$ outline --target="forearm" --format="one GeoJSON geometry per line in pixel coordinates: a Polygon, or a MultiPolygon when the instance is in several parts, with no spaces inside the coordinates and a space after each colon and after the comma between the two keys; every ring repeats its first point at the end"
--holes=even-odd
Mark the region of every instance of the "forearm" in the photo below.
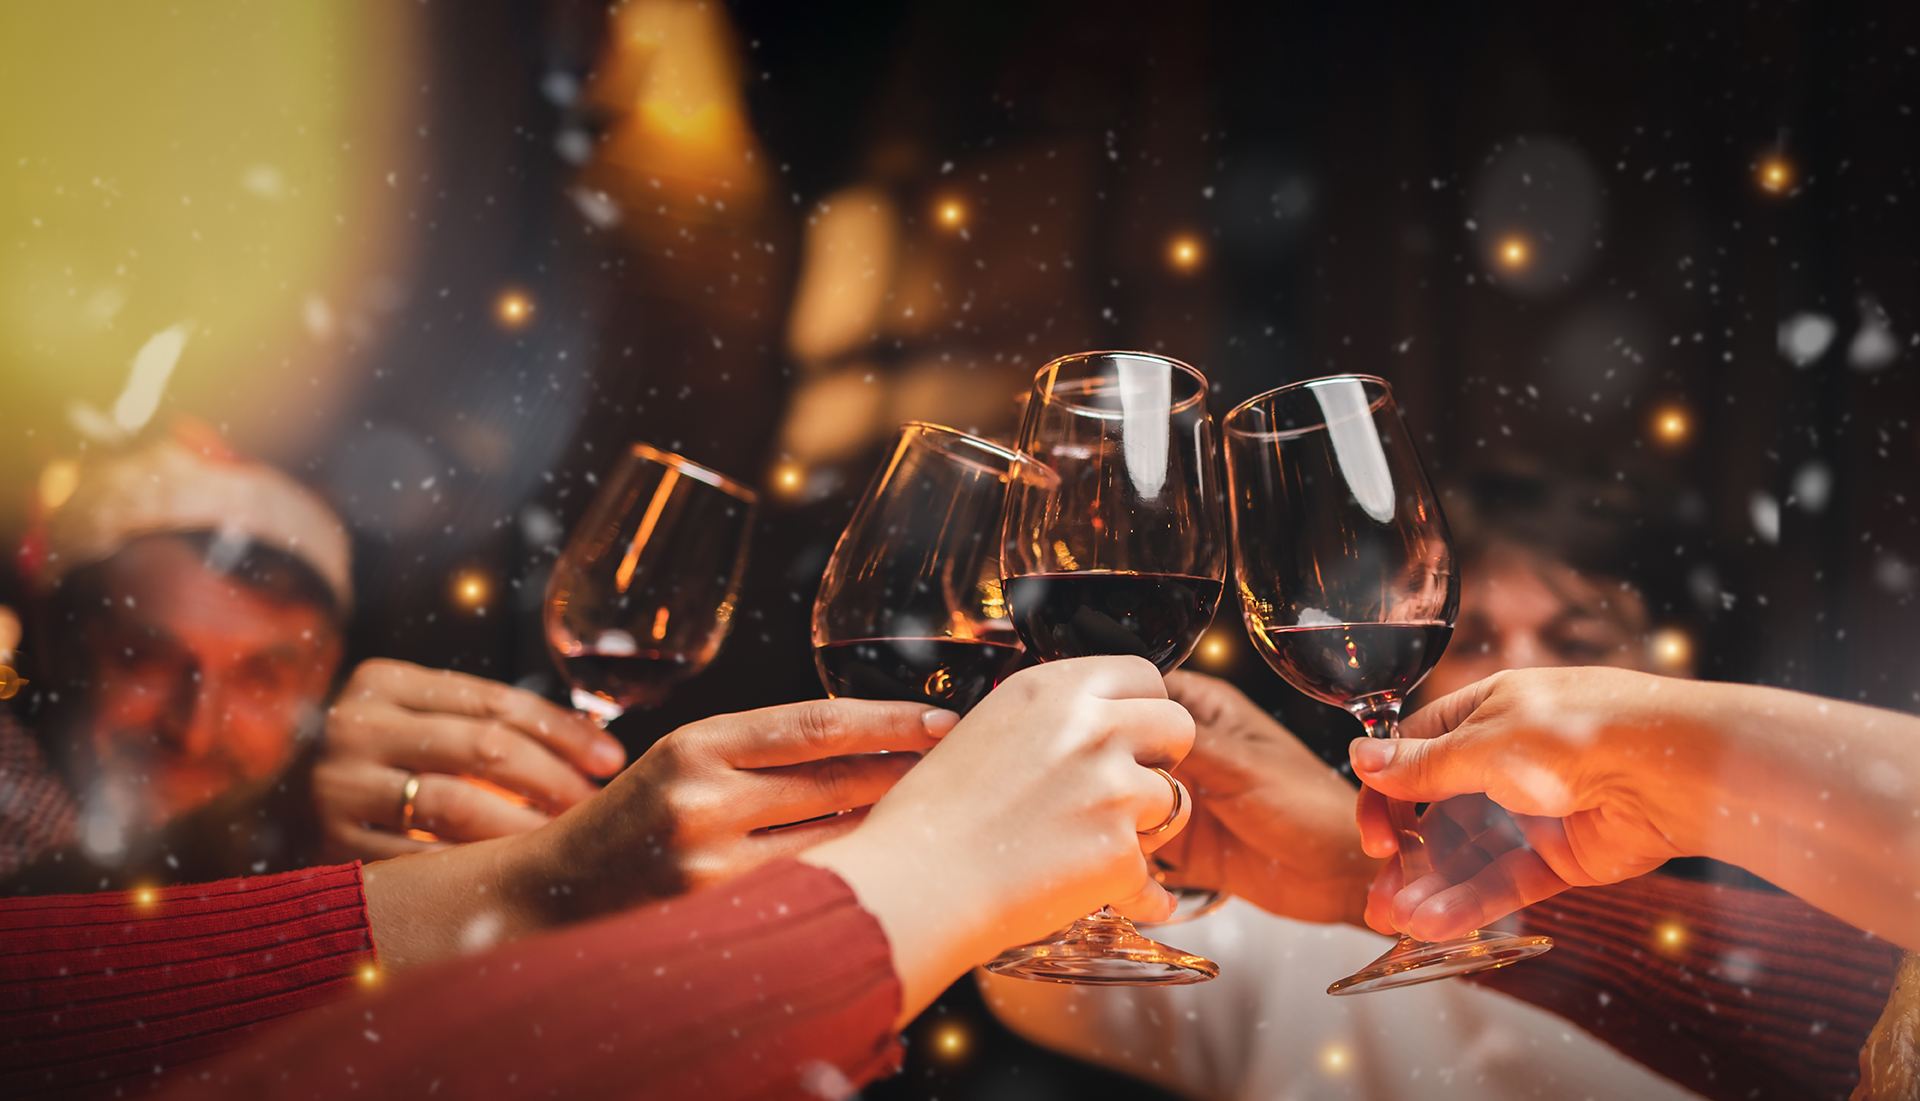
{"type": "Polygon", "coordinates": [[[532,834],[468,844],[366,865],[363,871],[369,922],[383,972],[403,970],[464,952],[476,951],[556,924],[535,896],[527,870],[538,860],[526,850],[541,841],[532,834]]]}
{"type": "MultiPolygon", "coordinates": [[[[1743,867],[1846,921],[1909,948],[1920,948],[1920,745],[1920,718],[1763,687],[1701,684],[1687,695],[1688,727],[1702,734],[1693,745],[1674,745],[1675,757],[1690,759],[1697,783],[1691,789],[1669,787],[1671,834],[1681,849],[1743,867]]],[[[1657,769],[1664,753],[1647,758],[1657,769]]]]}

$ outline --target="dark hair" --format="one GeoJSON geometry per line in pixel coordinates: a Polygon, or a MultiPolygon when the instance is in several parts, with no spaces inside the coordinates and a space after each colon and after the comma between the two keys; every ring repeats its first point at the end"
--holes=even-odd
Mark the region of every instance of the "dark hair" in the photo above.
{"type": "Polygon", "coordinates": [[[1656,538],[1637,489],[1623,482],[1562,476],[1520,459],[1467,471],[1440,490],[1442,502],[1461,560],[1473,560],[1498,541],[1515,544],[1568,564],[1582,572],[1641,581],[1633,575],[1644,556],[1642,548],[1656,538]]]}

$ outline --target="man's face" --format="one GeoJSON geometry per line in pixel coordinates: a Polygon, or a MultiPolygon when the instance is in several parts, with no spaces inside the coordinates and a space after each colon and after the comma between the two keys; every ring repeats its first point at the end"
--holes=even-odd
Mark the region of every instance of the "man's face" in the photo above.
{"type": "Polygon", "coordinates": [[[1615,579],[1583,576],[1566,564],[1517,545],[1496,542],[1463,572],[1461,612],[1445,655],[1418,689],[1423,701],[1431,701],[1501,670],[1521,668],[1590,665],[1649,669],[1646,645],[1647,613],[1641,596],[1615,579]]]}
{"type": "Polygon", "coordinates": [[[192,544],[162,535],[134,541],[106,564],[106,607],[84,610],[82,636],[92,669],[86,725],[69,740],[70,769],[85,789],[105,787],[128,827],[152,827],[208,801],[237,784],[268,777],[289,760],[303,715],[322,700],[341,654],[337,632],[326,611],[305,602],[276,602],[245,583],[208,567],[192,544]]]}

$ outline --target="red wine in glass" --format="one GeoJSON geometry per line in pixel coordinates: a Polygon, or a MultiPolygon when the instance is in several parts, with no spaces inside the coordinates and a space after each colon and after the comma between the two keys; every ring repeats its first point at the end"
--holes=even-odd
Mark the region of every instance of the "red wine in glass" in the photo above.
{"type": "Polygon", "coordinates": [[[622,711],[638,707],[655,707],[666,698],[674,684],[695,674],[699,669],[680,652],[631,652],[616,646],[612,651],[583,648],[577,653],[561,653],[558,659],[564,676],[571,686],[622,711]]]}
{"type": "Polygon", "coordinates": [[[1188,656],[1212,621],[1222,590],[1221,580],[1187,575],[1121,571],[1037,573],[1005,580],[1005,590],[1010,617],[1022,640],[1041,661],[1093,655],[1131,654],[1152,661],[1162,673],[1169,672],[1188,656]]]}
{"type": "Polygon", "coordinates": [[[859,639],[815,647],[815,665],[830,696],[874,700],[900,700],[967,713],[1011,670],[1022,650],[1016,637],[993,639],[912,638],[859,639]]]}

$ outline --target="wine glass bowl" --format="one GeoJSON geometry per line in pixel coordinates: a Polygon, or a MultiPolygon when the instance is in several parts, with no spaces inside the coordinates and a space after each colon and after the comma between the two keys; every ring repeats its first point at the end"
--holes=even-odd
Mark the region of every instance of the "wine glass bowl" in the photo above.
{"type": "MultiPolygon", "coordinates": [[[[1053,472],[1052,479],[1010,482],[1002,524],[1000,562],[1009,617],[1031,656],[1043,661],[1094,655],[1136,654],[1165,673],[1183,662],[1212,621],[1223,587],[1228,542],[1221,507],[1214,425],[1206,409],[1207,383],[1200,371],[1172,359],[1134,352],[1089,352],[1056,359],[1037,373],[1023,417],[1018,449],[1053,472]]],[[[1219,973],[1216,963],[1143,937],[1128,920],[1105,907],[1040,942],[1011,948],[985,966],[994,973],[1044,981],[1117,985],[1182,984],[1209,980],[1219,973]]]]}
{"type": "Polygon", "coordinates": [[[1052,471],[996,443],[939,425],[911,421],[902,426],[894,447],[860,500],[829,561],[813,608],[812,635],[817,670],[830,696],[917,702],[966,713],[1009,673],[1022,650],[1007,614],[1000,574],[997,535],[1009,480],[1050,481],[1052,471]]]}
{"type": "Polygon", "coordinates": [[[677,682],[698,674],[715,658],[727,636],[746,563],[757,498],[752,490],[724,475],[671,453],[635,442],[609,474],[556,561],[546,590],[543,625],[550,653],[570,687],[571,702],[603,727],[628,709],[658,705],[677,682]]]}
{"type": "MultiPolygon", "coordinates": [[[[1396,737],[1399,708],[1445,652],[1458,611],[1460,586],[1447,524],[1387,382],[1370,376],[1349,375],[1310,380],[1264,393],[1234,408],[1223,422],[1238,589],[1244,621],[1258,652],[1281,677],[1302,693],[1352,712],[1371,737],[1396,737]]],[[[1548,950],[1551,939],[1478,930],[1450,941],[1427,945],[1404,936],[1385,956],[1329,988],[1330,995],[1368,992],[1506,965],[1548,950]]],[[[1431,869],[1414,805],[1389,799],[1405,882],[1412,883],[1431,869]]]]}

